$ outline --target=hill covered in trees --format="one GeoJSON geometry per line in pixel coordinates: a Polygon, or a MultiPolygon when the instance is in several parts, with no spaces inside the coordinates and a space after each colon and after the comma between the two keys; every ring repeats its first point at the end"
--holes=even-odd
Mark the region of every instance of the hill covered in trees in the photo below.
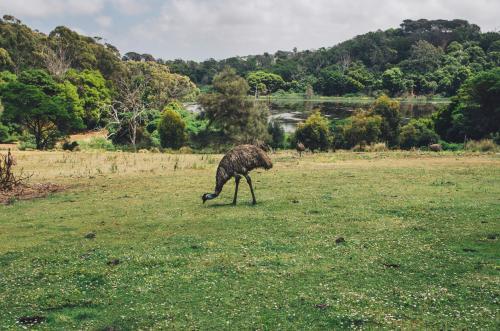
{"type": "MultiPolygon", "coordinates": [[[[234,68],[238,74],[248,78],[257,75],[261,76],[256,85],[250,84],[253,90],[262,82],[267,92],[275,92],[281,90],[304,93],[309,85],[316,93],[324,95],[342,95],[350,93],[359,93],[370,94],[376,91],[384,90],[392,95],[411,94],[425,95],[438,94],[449,96],[455,95],[461,84],[468,78],[474,74],[500,65],[500,33],[494,32],[481,33],[480,27],[463,20],[422,20],[405,20],[400,27],[383,31],[379,30],[361,35],[330,48],[302,51],[279,51],[275,53],[240,57],[234,57],[219,61],[212,59],[201,62],[178,60],[168,61],[158,60],[169,66],[173,72],[189,76],[197,85],[210,85],[214,76],[226,66],[234,68]]],[[[132,57],[141,56],[132,52],[132,57]]]]}
{"type": "MultiPolygon", "coordinates": [[[[208,60],[201,63],[179,60],[165,61],[146,54],[131,52],[121,55],[117,48],[96,37],[87,37],[61,26],[46,34],[33,30],[14,17],[6,15],[0,21],[0,142],[20,141],[22,146],[49,150],[72,133],[104,127],[108,130],[111,148],[172,148],[189,147],[199,149],[245,143],[266,142],[276,148],[290,147],[300,140],[310,149],[350,148],[381,143],[393,148],[417,148],[441,141],[459,143],[472,139],[492,139],[498,143],[500,139],[500,34],[495,32],[481,33],[479,27],[462,20],[404,21],[400,28],[367,33],[330,48],[300,52],[296,51],[232,58],[220,61],[208,60]],[[368,111],[358,111],[344,121],[330,120],[315,112],[298,129],[293,136],[286,136],[278,123],[268,123],[269,113],[266,104],[249,101],[248,94],[268,94],[276,92],[330,95],[365,94],[379,97],[368,111]],[[454,96],[450,105],[439,110],[429,118],[403,123],[398,103],[387,96],[415,94],[454,96]],[[188,100],[197,100],[203,107],[201,114],[188,113],[182,103],[188,100]],[[211,85],[200,97],[198,86],[211,85]]],[[[68,141],[66,147],[73,148],[76,144],[68,141]]]]}

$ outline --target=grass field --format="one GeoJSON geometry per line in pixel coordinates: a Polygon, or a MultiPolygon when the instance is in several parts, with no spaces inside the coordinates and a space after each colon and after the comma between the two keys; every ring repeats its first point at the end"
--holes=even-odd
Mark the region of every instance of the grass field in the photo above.
{"type": "Polygon", "coordinates": [[[215,169],[221,156],[107,153],[16,152],[19,166],[34,174],[33,181],[61,183],[68,186],[67,190],[46,198],[0,206],[0,329],[17,329],[21,317],[42,317],[45,321],[35,327],[43,329],[88,329],[103,330],[156,329],[230,329],[287,330],[352,328],[375,329],[498,329],[500,325],[500,243],[500,156],[493,154],[435,154],[412,152],[310,154],[300,159],[291,153],[273,154],[275,166],[271,171],[253,171],[258,204],[252,207],[248,186],[241,185],[238,206],[231,206],[234,183],[228,183],[219,199],[201,205],[201,194],[213,190],[215,169]],[[93,232],[96,238],[85,238],[93,232]]]}

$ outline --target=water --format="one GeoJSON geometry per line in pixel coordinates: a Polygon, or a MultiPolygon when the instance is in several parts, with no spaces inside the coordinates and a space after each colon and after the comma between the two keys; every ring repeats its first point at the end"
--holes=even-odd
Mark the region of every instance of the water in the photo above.
{"type": "MultiPolygon", "coordinates": [[[[371,102],[348,102],[326,101],[294,100],[276,100],[270,101],[263,99],[258,102],[266,103],[271,111],[270,119],[279,122],[284,128],[286,132],[294,132],[298,124],[306,119],[310,115],[313,110],[319,109],[321,113],[331,120],[347,118],[353,114],[356,109],[369,109],[371,102]]],[[[439,105],[432,103],[420,103],[400,102],[400,109],[403,119],[403,124],[412,118],[418,118],[427,116],[433,113],[439,105]]],[[[197,104],[186,104],[186,108],[191,112],[198,113],[203,109],[197,104]]]]}
{"type": "MultiPolygon", "coordinates": [[[[310,115],[313,110],[319,109],[321,113],[331,120],[343,119],[353,115],[354,111],[358,109],[369,109],[370,103],[337,102],[327,101],[320,102],[316,101],[301,100],[299,101],[260,101],[268,104],[271,114],[271,119],[280,123],[284,128],[286,132],[294,132],[298,123],[302,122],[310,115]]],[[[431,114],[437,109],[438,105],[431,103],[408,103],[402,102],[400,108],[401,113],[403,118],[403,122],[407,122],[412,118],[418,118],[427,116],[431,114]]]]}

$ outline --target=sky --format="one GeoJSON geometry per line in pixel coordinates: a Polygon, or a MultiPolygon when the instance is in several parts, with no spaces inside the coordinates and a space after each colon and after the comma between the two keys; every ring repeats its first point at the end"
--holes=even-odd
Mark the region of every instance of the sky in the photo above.
{"type": "Polygon", "coordinates": [[[123,54],[129,51],[152,54],[156,58],[170,59],[203,60],[210,58],[221,59],[233,56],[243,56],[252,54],[273,53],[278,50],[291,50],[295,47],[302,50],[333,46],[354,36],[379,29],[395,28],[405,19],[451,19],[460,18],[479,25],[483,31],[500,31],[500,0],[140,0],[0,0],[0,15],[9,14],[13,15],[34,29],[47,33],[61,24],[85,35],[102,37],[104,41],[115,45],[123,54]]]}

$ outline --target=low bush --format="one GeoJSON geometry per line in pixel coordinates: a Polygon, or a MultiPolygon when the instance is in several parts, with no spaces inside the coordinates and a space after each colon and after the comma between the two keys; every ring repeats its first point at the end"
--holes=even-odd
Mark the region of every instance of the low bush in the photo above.
{"type": "Polygon", "coordinates": [[[474,141],[472,140],[467,142],[465,145],[465,150],[475,152],[491,152],[498,151],[499,147],[493,140],[489,139],[482,139],[484,140],[474,141]]]}
{"type": "Polygon", "coordinates": [[[275,121],[271,121],[268,125],[268,132],[271,138],[271,140],[269,143],[273,148],[277,149],[281,149],[285,147],[285,132],[281,124],[275,121]]]}
{"type": "Polygon", "coordinates": [[[72,142],[68,141],[64,141],[62,147],[63,150],[68,151],[75,151],[79,146],[78,142],[74,141],[72,142]]]}
{"type": "Polygon", "coordinates": [[[318,149],[323,150],[327,150],[330,146],[332,139],[330,132],[328,119],[321,115],[320,111],[315,111],[305,122],[299,124],[295,133],[295,137],[296,141],[304,144],[306,148],[308,148],[313,151],[318,149]]]}
{"type": "Polygon", "coordinates": [[[79,145],[82,150],[97,150],[114,151],[117,149],[116,148],[111,141],[103,137],[92,137],[91,139],[87,141],[83,141],[79,142],[79,145]]]}
{"type": "Polygon", "coordinates": [[[438,142],[440,137],[434,132],[432,125],[432,121],[429,119],[413,119],[407,124],[401,128],[400,139],[400,144],[401,148],[406,149],[410,149],[414,147],[425,147],[438,142]]]}
{"type": "Polygon", "coordinates": [[[440,141],[439,143],[442,147],[444,151],[459,151],[464,149],[464,145],[459,143],[451,143],[443,141],[440,141]]]}
{"type": "Polygon", "coordinates": [[[33,135],[26,133],[25,133],[19,138],[19,142],[18,149],[21,150],[35,150],[36,148],[35,138],[33,135]]]}
{"type": "Polygon", "coordinates": [[[186,129],[186,125],[180,114],[174,109],[168,106],[162,114],[161,119],[158,125],[158,130],[161,146],[165,148],[172,148],[177,149],[184,145],[187,139],[186,129]]]}
{"type": "Polygon", "coordinates": [[[0,123],[0,143],[6,143],[10,141],[10,136],[8,127],[0,123]]]}

